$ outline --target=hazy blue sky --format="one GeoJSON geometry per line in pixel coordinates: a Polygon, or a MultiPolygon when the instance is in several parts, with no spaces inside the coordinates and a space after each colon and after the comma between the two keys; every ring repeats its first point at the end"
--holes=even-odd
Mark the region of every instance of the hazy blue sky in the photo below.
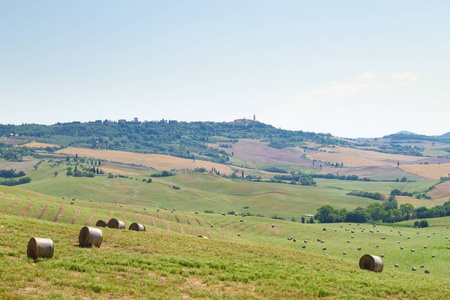
{"type": "Polygon", "coordinates": [[[256,116],[258,120],[284,129],[325,132],[344,137],[374,137],[406,130],[424,134],[438,135],[450,131],[450,1],[360,1],[229,1],[12,1],[0,0],[0,124],[38,123],[49,124],[60,122],[129,119],[137,116],[141,120],[229,121],[239,118],[256,116]]]}

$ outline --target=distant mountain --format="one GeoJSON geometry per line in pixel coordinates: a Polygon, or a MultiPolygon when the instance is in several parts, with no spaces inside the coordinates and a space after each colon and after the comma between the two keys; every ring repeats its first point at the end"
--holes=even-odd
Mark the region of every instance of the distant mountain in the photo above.
{"type": "Polygon", "coordinates": [[[440,136],[437,136],[442,139],[450,139],[450,132],[448,132],[444,134],[440,136]]]}
{"type": "Polygon", "coordinates": [[[418,135],[418,134],[408,131],[403,131],[405,130],[395,133],[395,135],[401,135],[399,134],[410,135],[418,135]]]}

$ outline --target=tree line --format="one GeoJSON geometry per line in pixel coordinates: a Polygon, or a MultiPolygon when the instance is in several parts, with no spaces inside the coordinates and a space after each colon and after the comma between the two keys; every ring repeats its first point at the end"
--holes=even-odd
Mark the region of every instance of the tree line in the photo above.
{"type": "Polygon", "coordinates": [[[317,209],[317,213],[315,217],[319,222],[324,223],[349,222],[366,223],[366,222],[375,223],[379,222],[388,223],[393,223],[411,219],[417,219],[432,218],[450,216],[450,201],[432,208],[428,208],[424,206],[415,209],[410,203],[402,204],[399,207],[394,195],[390,195],[389,198],[382,203],[373,203],[364,208],[359,207],[352,211],[348,211],[344,208],[339,210],[334,208],[330,205],[325,205],[317,209]]]}

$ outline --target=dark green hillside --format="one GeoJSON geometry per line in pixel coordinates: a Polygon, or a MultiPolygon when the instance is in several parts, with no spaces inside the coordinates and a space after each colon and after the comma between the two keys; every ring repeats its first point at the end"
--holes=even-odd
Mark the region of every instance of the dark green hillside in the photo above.
{"type": "Polygon", "coordinates": [[[116,123],[107,121],[60,123],[52,125],[25,124],[21,125],[0,125],[0,136],[8,136],[12,133],[17,134],[23,139],[59,144],[65,147],[70,146],[152,153],[166,154],[180,157],[205,159],[223,163],[227,162],[229,154],[222,150],[209,148],[208,143],[230,144],[240,139],[255,139],[269,142],[269,146],[277,148],[299,145],[307,141],[323,144],[347,144],[345,140],[332,139],[330,134],[318,134],[310,132],[282,130],[256,121],[226,123],[204,122],[183,122],[162,120],[147,122],[130,122],[116,123]]]}

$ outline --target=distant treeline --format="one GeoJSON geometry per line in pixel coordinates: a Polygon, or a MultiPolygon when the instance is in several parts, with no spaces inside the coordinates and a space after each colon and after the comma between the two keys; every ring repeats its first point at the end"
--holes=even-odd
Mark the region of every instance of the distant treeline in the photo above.
{"type": "Polygon", "coordinates": [[[0,177],[5,178],[11,178],[22,177],[26,175],[27,174],[23,171],[16,172],[15,170],[11,169],[9,170],[0,170],[0,177]]]}
{"type": "Polygon", "coordinates": [[[206,122],[181,122],[170,120],[135,122],[115,122],[98,120],[84,123],[79,122],[61,123],[50,125],[29,124],[15,125],[0,125],[0,136],[8,136],[12,133],[22,138],[61,145],[65,147],[72,146],[99,149],[121,150],[145,153],[153,153],[166,154],[184,158],[208,160],[221,163],[228,163],[230,155],[226,151],[212,147],[208,147],[208,144],[218,142],[217,137],[221,137],[219,141],[235,141],[239,139],[254,139],[268,142],[269,146],[280,148],[303,145],[307,142],[314,142],[327,145],[348,145],[347,141],[332,138],[330,134],[315,133],[311,132],[282,130],[266,124],[252,121],[247,124],[206,122]]]}
{"type": "Polygon", "coordinates": [[[14,147],[11,145],[5,144],[0,142],[0,158],[11,161],[22,161],[23,157],[26,156],[33,155],[35,154],[35,150],[31,148],[25,147],[14,147]]]}
{"type": "Polygon", "coordinates": [[[31,178],[29,177],[23,177],[17,180],[12,178],[4,181],[0,181],[0,185],[11,186],[19,185],[21,184],[25,184],[31,182],[31,178]]]}
{"type": "Polygon", "coordinates": [[[329,205],[325,205],[319,208],[314,218],[318,220],[322,223],[349,222],[365,223],[368,222],[375,223],[379,222],[390,223],[399,222],[404,220],[442,217],[446,216],[450,216],[450,201],[448,201],[443,205],[439,205],[429,209],[424,206],[415,209],[410,203],[402,204],[399,207],[394,195],[392,195],[382,203],[373,203],[364,208],[359,207],[352,211],[348,211],[345,209],[336,209],[329,205]]]}

